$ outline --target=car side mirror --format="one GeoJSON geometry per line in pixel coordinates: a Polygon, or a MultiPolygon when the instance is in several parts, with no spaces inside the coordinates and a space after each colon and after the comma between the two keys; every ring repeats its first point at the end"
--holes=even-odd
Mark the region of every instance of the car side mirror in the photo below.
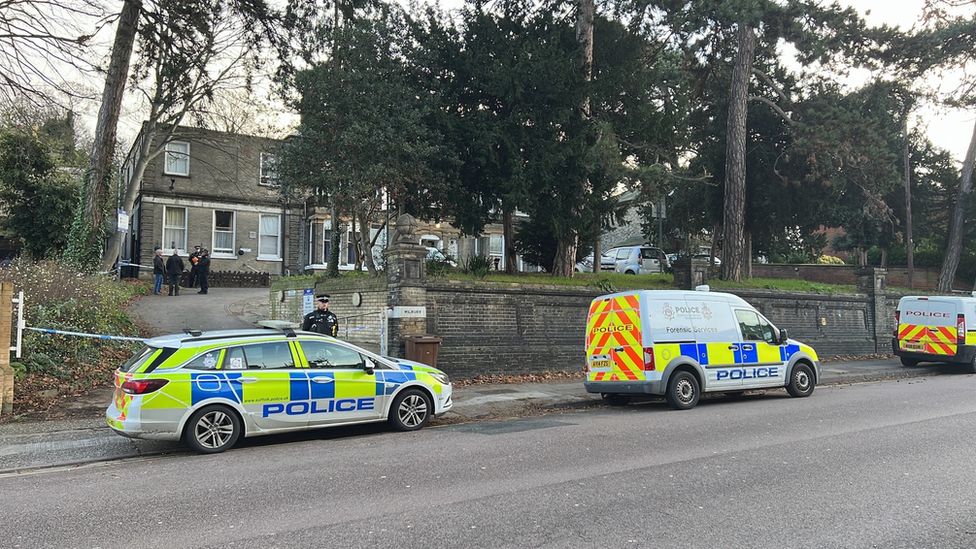
{"type": "Polygon", "coordinates": [[[375,363],[369,358],[364,357],[364,361],[363,368],[367,375],[374,375],[375,371],[375,363]]]}
{"type": "Polygon", "coordinates": [[[780,329],[779,334],[779,344],[781,345],[785,344],[788,340],[788,331],[785,329],[780,329]]]}

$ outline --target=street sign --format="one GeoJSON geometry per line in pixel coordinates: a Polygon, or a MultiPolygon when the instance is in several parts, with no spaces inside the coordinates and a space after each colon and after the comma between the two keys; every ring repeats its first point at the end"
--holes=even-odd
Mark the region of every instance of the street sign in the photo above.
{"type": "Polygon", "coordinates": [[[117,232],[127,232],[129,225],[129,215],[122,209],[117,209],[117,232]]]}
{"type": "Polygon", "coordinates": [[[303,315],[306,315],[312,312],[314,307],[314,288],[305,288],[303,294],[303,315]]]}
{"type": "Polygon", "coordinates": [[[389,318],[426,318],[426,306],[394,306],[390,311],[389,318]]]}

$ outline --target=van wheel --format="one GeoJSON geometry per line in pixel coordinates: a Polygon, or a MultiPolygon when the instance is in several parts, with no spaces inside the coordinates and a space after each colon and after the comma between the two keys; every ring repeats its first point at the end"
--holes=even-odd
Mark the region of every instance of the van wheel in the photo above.
{"type": "Polygon", "coordinates": [[[700,389],[699,384],[695,376],[686,371],[679,371],[669,379],[666,397],[669,405],[676,410],[685,410],[690,409],[696,406],[700,397],[700,389]]]}
{"type": "Polygon", "coordinates": [[[902,365],[905,367],[910,368],[915,367],[917,366],[919,362],[918,360],[902,357],[900,360],[902,365]]]}
{"type": "Polygon", "coordinates": [[[625,273],[625,274],[630,275],[636,275],[636,272],[635,272],[631,270],[627,270],[625,273]]]}
{"type": "Polygon", "coordinates": [[[974,356],[973,360],[969,363],[965,369],[967,373],[976,374],[976,356],[974,356]]]}
{"type": "Polygon", "coordinates": [[[794,397],[806,397],[813,393],[815,386],[815,380],[812,371],[809,366],[804,363],[798,363],[793,368],[789,384],[786,387],[789,394],[794,397]]]}
{"type": "Polygon", "coordinates": [[[627,405],[630,401],[630,397],[626,395],[616,394],[601,394],[602,398],[611,406],[623,406],[627,405]]]}
{"type": "Polygon", "coordinates": [[[184,429],[183,439],[185,444],[195,452],[205,454],[219,453],[231,448],[238,440],[242,432],[242,424],[236,413],[224,406],[215,405],[203,408],[194,413],[188,421],[184,429]]]}
{"type": "Polygon", "coordinates": [[[389,414],[388,421],[392,428],[399,431],[411,431],[420,429],[428,423],[433,411],[433,406],[428,396],[422,391],[415,389],[407,389],[398,395],[393,402],[389,414]]]}

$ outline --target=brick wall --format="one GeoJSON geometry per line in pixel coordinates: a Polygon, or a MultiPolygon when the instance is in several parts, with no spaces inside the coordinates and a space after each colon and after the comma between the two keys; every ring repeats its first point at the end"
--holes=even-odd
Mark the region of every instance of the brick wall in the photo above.
{"type": "MultiPolygon", "coordinates": [[[[528,373],[552,370],[576,370],[582,368],[584,357],[583,345],[586,315],[591,300],[604,292],[596,289],[557,286],[428,280],[426,287],[426,332],[443,338],[437,365],[458,379],[483,374],[528,373]]],[[[865,294],[827,295],[751,290],[734,292],[752,304],[779,327],[787,329],[791,336],[813,346],[821,356],[871,354],[876,352],[875,322],[880,322],[881,341],[876,342],[879,350],[886,352],[889,344],[883,335],[891,332],[897,296],[884,296],[877,310],[871,297],[865,294]],[[877,320],[875,310],[883,311],[877,320]]],[[[326,291],[332,295],[332,309],[341,319],[340,337],[375,351],[379,345],[378,313],[387,303],[387,288],[383,279],[358,278],[319,282],[316,291],[326,291]],[[351,305],[351,295],[357,291],[363,293],[363,305],[357,309],[351,305]]],[[[273,292],[272,299],[280,302],[282,310],[275,318],[300,319],[301,293],[299,289],[297,294],[281,302],[282,294],[273,292]]],[[[390,341],[392,354],[398,342],[390,341]]]]}
{"type": "MultiPolygon", "coordinates": [[[[856,285],[858,267],[851,265],[817,265],[771,264],[753,264],[753,277],[764,278],[774,278],[797,279],[823,283],[856,285]]],[[[937,286],[939,273],[938,269],[916,268],[914,275],[914,288],[924,290],[934,290],[937,286]]],[[[891,287],[907,288],[909,285],[907,268],[888,268],[887,275],[887,285],[891,287]]],[[[963,289],[967,286],[957,279],[955,287],[963,289]]]]}
{"type": "MultiPolygon", "coordinates": [[[[584,356],[583,345],[586,312],[591,300],[602,292],[596,290],[487,283],[453,283],[439,282],[427,284],[427,331],[444,338],[438,365],[451,374],[462,378],[482,374],[537,372],[547,370],[573,370],[582,368],[584,356]]],[[[736,293],[751,303],[779,327],[786,328],[792,336],[811,345],[823,356],[871,354],[875,352],[873,300],[862,294],[830,296],[813,294],[754,291],[741,291],[736,293]]],[[[886,303],[892,313],[881,319],[889,333],[897,298],[888,298],[886,303]]]]}
{"type": "Polygon", "coordinates": [[[340,325],[339,337],[374,352],[379,352],[380,330],[380,314],[387,304],[387,287],[384,279],[375,279],[367,277],[359,277],[352,279],[330,280],[326,279],[314,284],[310,282],[298,282],[283,289],[286,284],[279,283],[279,289],[271,291],[272,311],[272,318],[301,323],[303,316],[303,292],[306,287],[314,289],[314,293],[326,293],[330,295],[330,310],[338,316],[340,325]],[[353,306],[352,295],[357,292],[362,295],[362,304],[358,307],[353,306]]]}

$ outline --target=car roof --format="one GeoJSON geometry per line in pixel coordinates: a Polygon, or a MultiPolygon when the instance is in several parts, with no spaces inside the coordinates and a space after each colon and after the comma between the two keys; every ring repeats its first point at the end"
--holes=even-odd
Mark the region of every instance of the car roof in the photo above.
{"type": "Polygon", "coordinates": [[[228,343],[246,342],[250,339],[288,339],[289,335],[314,337],[332,339],[327,336],[314,332],[290,331],[268,328],[218,330],[187,333],[171,334],[150,338],[145,341],[146,345],[154,347],[185,348],[211,344],[224,341],[228,343]]]}

